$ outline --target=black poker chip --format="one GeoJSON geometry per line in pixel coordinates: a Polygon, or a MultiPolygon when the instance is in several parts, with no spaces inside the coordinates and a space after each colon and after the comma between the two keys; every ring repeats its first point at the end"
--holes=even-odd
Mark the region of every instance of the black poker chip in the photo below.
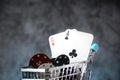
{"type": "Polygon", "coordinates": [[[66,65],[70,63],[70,60],[68,56],[64,54],[61,55],[60,54],[57,58],[53,58],[51,61],[54,66],[61,66],[66,65]]]}

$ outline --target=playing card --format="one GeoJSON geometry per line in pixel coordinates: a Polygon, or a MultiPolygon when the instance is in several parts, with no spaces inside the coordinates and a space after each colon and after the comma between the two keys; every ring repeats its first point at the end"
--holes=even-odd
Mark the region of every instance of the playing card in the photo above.
{"type": "Polygon", "coordinates": [[[55,58],[62,54],[64,54],[68,56],[70,60],[70,63],[77,62],[86,61],[88,57],[90,49],[91,44],[93,40],[93,36],[92,34],[78,31],[75,29],[68,29],[64,32],[63,32],[53,35],[49,37],[49,42],[52,55],[52,58],[55,58]]]}

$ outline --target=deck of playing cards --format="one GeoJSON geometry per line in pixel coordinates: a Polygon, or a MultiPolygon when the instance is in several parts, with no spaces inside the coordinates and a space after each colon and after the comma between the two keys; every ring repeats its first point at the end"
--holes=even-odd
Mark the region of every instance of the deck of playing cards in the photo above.
{"type": "Polygon", "coordinates": [[[68,56],[70,60],[70,63],[79,62],[86,61],[89,55],[90,49],[93,39],[93,35],[89,33],[78,31],[75,29],[67,29],[66,31],[53,35],[52,34],[49,38],[49,42],[52,55],[52,58],[55,58],[62,54],[64,54],[68,56]]]}

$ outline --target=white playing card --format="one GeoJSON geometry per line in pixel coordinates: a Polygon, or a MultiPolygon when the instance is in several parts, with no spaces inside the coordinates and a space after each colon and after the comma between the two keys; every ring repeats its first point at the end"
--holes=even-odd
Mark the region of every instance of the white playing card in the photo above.
{"type": "Polygon", "coordinates": [[[50,36],[49,39],[50,47],[52,55],[52,58],[55,58],[62,54],[64,54],[68,56],[70,60],[70,63],[77,62],[86,61],[88,57],[90,49],[91,44],[93,40],[93,36],[92,34],[78,31],[75,29],[68,29],[64,32],[63,32],[50,36]]]}

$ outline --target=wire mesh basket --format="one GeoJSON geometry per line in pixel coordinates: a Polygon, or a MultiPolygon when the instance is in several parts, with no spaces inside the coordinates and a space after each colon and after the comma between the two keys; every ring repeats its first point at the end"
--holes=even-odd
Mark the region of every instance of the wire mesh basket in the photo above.
{"type": "Polygon", "coordinates": [[[84,62],[77,62],[79,63],[74,63],[62,66],[56,67],[45,69],[41,69],[27,68],[23,68],[21,69],[22,73],[22,80],[82,80],[83,75],[85,71],[86,65],[88,63],[84,62]]]}

